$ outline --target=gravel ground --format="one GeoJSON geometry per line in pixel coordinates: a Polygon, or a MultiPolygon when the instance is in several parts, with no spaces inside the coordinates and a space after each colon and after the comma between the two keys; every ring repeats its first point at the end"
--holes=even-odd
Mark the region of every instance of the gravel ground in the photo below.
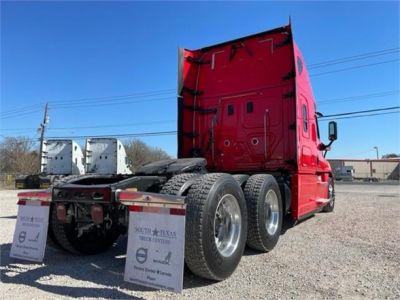
{"type": "Polygon", "coordinates": [[[126,238],[120,238],[118,245],[101,255],[81,257],[67,254],[55,248],[47,247],[44,263],[38,264],[11,259],[9,255],[16,218],[16,191],[0,191],[1,210],[0,214],[1,274],[0,299],[22,298],[27,299],[46,299],[78,297],[88,298],[125,299],[137,298],[154,299],[164,298],[219,299],[303,299],[340,298],[400,299],[400,185],[339,184],[336,188],[336,207],[333,214],[318,214],[285,231],[275,249],[268,254],[260,254],[247,249],[235,273],[225,281],[217,283],[198,278],[185,271],[183,293],[179,295],[145,288],[123,281],[126,244],[126,238]]]}

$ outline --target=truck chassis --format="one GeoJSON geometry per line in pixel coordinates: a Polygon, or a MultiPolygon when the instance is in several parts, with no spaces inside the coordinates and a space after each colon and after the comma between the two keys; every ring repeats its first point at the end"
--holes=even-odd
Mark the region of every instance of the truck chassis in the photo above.
{"type": "MultiPolygon", "coordinates": [[[[120,235],[127,232],[129,216],[127,206],[117,197],[122,190],[138,192],[142,195],[171,195],[179,197],[172,200],[178,202],[184,200],[187,206],[186,219],[186,238],[185,261],[191,271],[198,276],[215,280],[222,280],[231,275],[238,265],[246,244],[253,249],[263,252],[271,251],[278,241],[284,216],[290,213],[290,195],[290,182],[285,175],[257,174],[252,176],[245,174],[207,173],[205,169],[206,160],[199,158],[161,161],[144,166],[133,175],[113,176],[84,176],[52,187],[52,199],[50,211],[49,237],[52,242],[66,251],[77,254],[95,254],[104,251],[114,243],[120,235]]],[[[333,184],[327,202],[317,210],[333,211],[334,203],[333,184]]]]}

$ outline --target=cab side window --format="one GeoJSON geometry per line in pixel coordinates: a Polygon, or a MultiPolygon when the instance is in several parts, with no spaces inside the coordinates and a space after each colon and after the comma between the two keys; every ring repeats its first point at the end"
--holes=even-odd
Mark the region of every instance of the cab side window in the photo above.
{"type": "Polygon", "coordinates": [[[307,116],[308,114],[307,107],[304,103],[302,106],[302,109],[303,131],[306,132],[308,131],[308,120],[307,116]]]}
{"type": "Polygon", "coordinates": [[[228,110],[227,110],[228,112],[228,116],[230,116],[234,114],[234,106],[231,104],[228,105],[228,110]]]}

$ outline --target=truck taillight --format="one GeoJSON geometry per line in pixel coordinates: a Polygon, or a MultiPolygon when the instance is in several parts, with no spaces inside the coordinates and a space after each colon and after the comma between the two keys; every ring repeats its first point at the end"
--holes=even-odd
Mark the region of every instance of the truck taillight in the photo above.
{"type": "Polygon", "coordinates": [[[66,217],[67,213],[66,212],[66,208],[64,204],[58,204],[56,207],[57,218],[60,222],[65,223],[66,221],[66,217]]]}
{"type": "Polygon", "coordinates": [[[51,193],[47,191],[38,191],[34,192],[21,192],[17,194],[18,200],[17,204],[20,205],[26,205],[27,201],[28,202],[38,203],[36,204],[44,206],[49,205],[49,204],[51,200],[51,193]]]}
{"type": "Polygon", "coordinates": [[[104,219],[103,209],[101,205],[97,204],[95,204],[91,206],[91,215],[93,222],[97,225],[103,223],[104,219]]]}

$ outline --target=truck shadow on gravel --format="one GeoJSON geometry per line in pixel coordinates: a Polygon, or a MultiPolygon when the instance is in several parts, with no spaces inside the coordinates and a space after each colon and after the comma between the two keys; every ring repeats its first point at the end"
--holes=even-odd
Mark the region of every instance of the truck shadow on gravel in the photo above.
{"type": "MultiPolygon", "coordinates": [[[[141,299],[126,292],[154,292],[154,289],[148,288],[130,283],[124,281],[125,256],[127,247],[127,236],[119,237],[118,243],[102,254],[89,256],[78,256],[67,253],[57,248],[47,245],[43,264],[14,259],[9,257],[11,248],[11,244],[7,244],[1,245],[1,281],[5,284],[13,284],[30,286],[55,295],[59,295],[71,297],[99,297],[119,299],[141,299]],[[105,287],[97,287],[98,284],[105,287]]],[[[188,289],[207,286],[218,283],[193,275],[185,264],[183,288],[188,289]]],[[[282,227],[282,235],[295,226],[297,226],[313,217],[312,216],[295,224],[285,217],[282,227]]],[[[263,255],[258,251],[256,251],[246,247],[243,255],[263,255]]]]}
{"type": "MultiPolygon", "coordinates": [[[[11,244],[5,244],[1,246],[1,280],[5,284],[27,285],[55,295],[59,295],[71,297],[99,297],[119,299],[142,299],[130,294],[137,292],[152,292],[156,290],[129,283],[124,281],[125,256],[127,247],[127,236],[119,237],[118,243],[102,254],[89,256],[78,256],[67,253],[57,248],[47,245],[43,264],[14,259],[9,257],[11,248],[11,244]],[[96,287],[99,285],[105,287],[96,287]]],[[[216,284],[217,282],[209,280],[193,275],[185,264],[183,289],[189,289],[216,284]]],[[[282,235],[292,228],[312,218],[312,216],[295,224],[289,219],[285,217],[282,227],[282,235]]],[[[244,256],[263,255],[259,252],[246,247],[244,256]]]]}
{"type": "Polygon", "coordinates": [[[4,216],[0,217],[0,219],[15,219],[18,217],[15,215],[11,216],[4,216]]]}
{"type": "MultiPolygon", "coordinates": [[[[79,256],[70,254],[51,246],[47,245],[44,262],[40,263],[31,262],[10,258],[11,244],[5,244],[1,245],[1,280],[3,284],[12,284],[33,287],[45,292],[68,297],[88,297],[92,298],[99,297],[118,299],[143,299],[132,295],[136,292],[154,292],[155,290],[124,281],[125,256],[126,252],[127,241],[127,237],[121,237],[116,245],[102,254],[89,256],[79,256]],[[96,287],[99,285],[104,287],[96,287]]],[[[189,289],[217,283],[210,280],[200,278],[192,274],[185,266],[183,289],[189,289]]]]}
{"type": "MultiPolygon", "coordinates": [[[[296,226],[300,226],[301,224],[306,222],[309,220],[310,220],[315,217],[315,214],[313,214],[299,221],[295,222],[288,216],[286,216],[283,220],[281,231],[281,234],[279,235],[283,235],[287,233],[286,232],[296,226]]],[[[256,255],[262,255],[263,253],[259,251],[255,250],[252,249],[246,246],[245,250],[243,255],[249,256],[256,255]]]]}
{"type": "Polygon", "coordinates": [[[126,241],[123,240],[108,251],[100,255],[86,256],[77,256],[66,253],[61,250],[47,246],[45,257],[43,264],[14,259],[9,257],[11,248],[11,244],[5,244],[1,246],[1,280],[3,284],[9,284],[24,285],[36,288],[48,293],[70,297],[87,297],[91,298],[100,297],[118,299],[143,299],[124,292],[126,290],[134,292],[139,291],[143,292],[154,290],[148,288],[129,283],[123,280],[123,275],[125,264],[125,257],[126,241]],[[97,287],[99,284],[106,287],[97,287]]]}

